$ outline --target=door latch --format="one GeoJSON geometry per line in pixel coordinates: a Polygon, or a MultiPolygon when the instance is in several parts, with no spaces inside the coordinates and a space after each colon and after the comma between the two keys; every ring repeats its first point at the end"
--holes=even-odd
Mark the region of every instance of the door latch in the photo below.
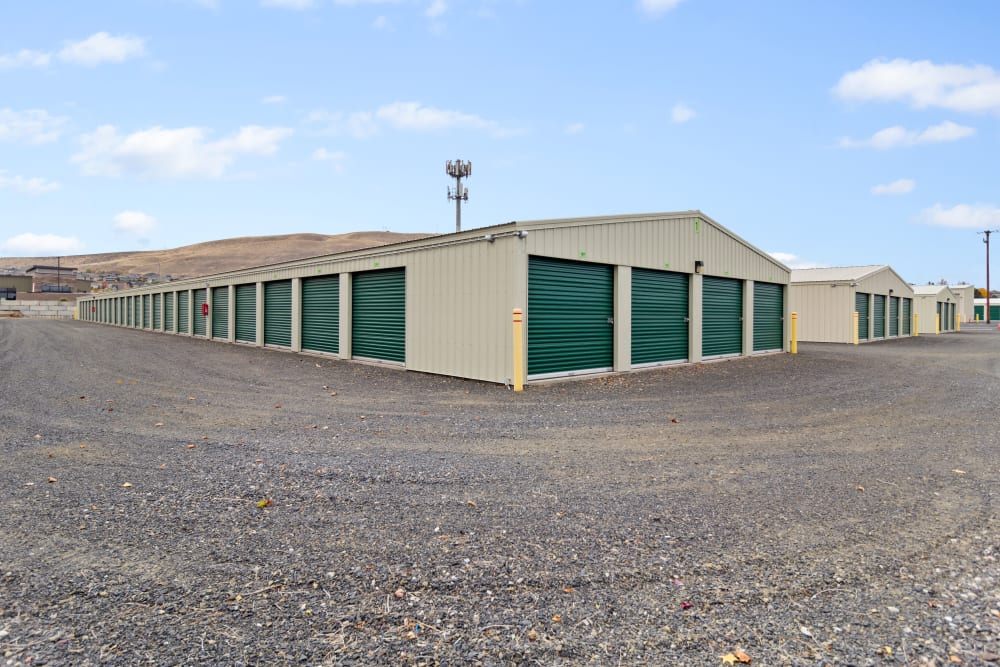
{"type": "Polygon", "coordinates": [[[607,323],[610,324],[614,324],[614,318],[612,317],[608,317],[607,319],[607,323]]]}

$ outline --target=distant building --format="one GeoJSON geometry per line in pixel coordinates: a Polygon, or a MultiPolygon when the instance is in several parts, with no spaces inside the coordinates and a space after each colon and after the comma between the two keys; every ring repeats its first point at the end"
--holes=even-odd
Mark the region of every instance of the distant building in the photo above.
{"type": "Polygon", "coordinates": [[[77,279],[76,275],[77,269],[73,267],[68,267],[44,265],[35,265],[28,268],[24,274],[31,279],[30,291],[35,293],[46,292],[67,292],[72,293],[89,291],[90,287],[89,281],[77,279]]]}

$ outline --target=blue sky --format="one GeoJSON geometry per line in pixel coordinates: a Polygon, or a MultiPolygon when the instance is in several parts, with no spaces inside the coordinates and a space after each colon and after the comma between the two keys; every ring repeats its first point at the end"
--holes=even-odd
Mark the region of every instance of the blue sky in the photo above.
{"type": "Polygon", "coordinates": [[[700,209],[742,237],[793,266],[891,265],[910,282],[937,280],[985,282],[985,251],[976,232],[1000,227],[1000,50],[995,39],[1000,3],[985,1],[632,0],[579,3],[527,0],[42,0],[2,3],[0,20],[0,255],[29,256],[167,248],[228,237],[303,232],[334,234],[363,230],[442,233],[454,230],[454,204],[447,201],[446,159],[471,160],[470,199],[463,209],[463,228],[530,219],[700,209]]]}

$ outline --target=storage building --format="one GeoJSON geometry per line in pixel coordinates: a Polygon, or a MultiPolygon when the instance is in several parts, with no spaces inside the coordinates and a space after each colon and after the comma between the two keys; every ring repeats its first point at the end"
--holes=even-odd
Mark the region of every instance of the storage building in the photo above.
{"type": "Polygon", "coordinates": [[[82,319],[184,335],[399,365],[407,369],[502,383],[514,378],[513,311],[520,308],[524,315],[522,370],[528,381],[782,351],[788,343],[788,268],[698,211],[520,222],[146,287],[114,295],[88,297],[80,301],[82,319]]]}
{"type": "MultiPolygon", "coordinates": [[[[974,319],[980,321],[986,321],[987,298],[974,298],[974,319]]],[[[1000,321],[1000,297],[992,297],[989,301],[989,307],[990,315],[989,320],[992,322],[1000,321]]]]}
{"type": "Polygon", "coordinates": [[[792,270],[789,289],[791,308],[798,315],[798,339],[802,341],[846,343],[867,342],[910,336],[912,332],[913,292],[908,284],[888,265],[802,269],[792,270]],[[855,313],[857,313],[857,324],[855,329],[855,313]]]}
{"type": "Polygon", "coordinates": [[[975,290],[974,286],[966,284],[960,284],[958,285],[949,285],[949,288],[955,296],[957,300],[956,313],[960,322],[970,322],[974,321],[975,313],[974,307],[975,295],[975,290]]]}
{"type": "Polygon", "coordinates": [[[915,296],[914,310],[919,316],[919,333],[924,334],[949,333],[956,330],[959,325],[957,318],[958,306],[958,299],[947,285],[915,285],[913,289],[915,296]]]}

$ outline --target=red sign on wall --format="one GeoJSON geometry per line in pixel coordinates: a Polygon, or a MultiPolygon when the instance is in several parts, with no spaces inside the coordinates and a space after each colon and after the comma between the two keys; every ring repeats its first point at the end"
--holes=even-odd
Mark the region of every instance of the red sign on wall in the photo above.
{"type": "Polygon", "coordinates": [[[92,312],[96,312],[96,306],[92,306],[92,312]]]}
{"type": "Polygon", "coordinates": [[[202,315],[204,316],[208,316],[209,312],[209,304],[207,303],[203,303],[202,306],[202,315]]]}

